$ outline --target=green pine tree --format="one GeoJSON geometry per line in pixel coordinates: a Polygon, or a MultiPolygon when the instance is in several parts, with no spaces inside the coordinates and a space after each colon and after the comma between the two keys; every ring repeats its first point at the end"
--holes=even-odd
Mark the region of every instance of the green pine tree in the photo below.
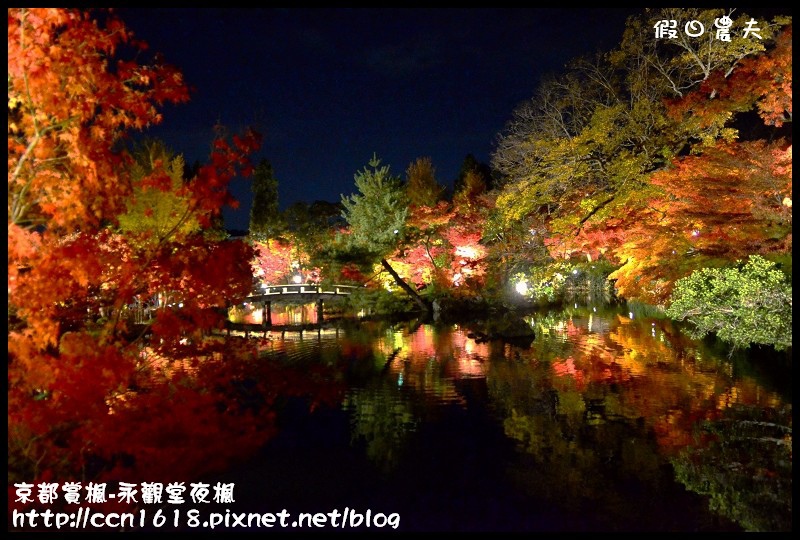
{"type": "Polygon", "coordinates": [[[349,240],[351,246],[361,252],[366,252],[372,255],[392,277],[400,288],[410,295],[420,308],[427,312],[431,312],[431,306],[417,294],[390,265],[386,258],[392,254],[401,244],[405,236],[406,222],[409,212],[407,195],[399,178],[391,175],[389,166],[380,166],[380,160],[374,155],[367,167],[355,174],[354,179],[358,193],[347,197],[342,195],[343,216],[352,230],[349,240]]]}

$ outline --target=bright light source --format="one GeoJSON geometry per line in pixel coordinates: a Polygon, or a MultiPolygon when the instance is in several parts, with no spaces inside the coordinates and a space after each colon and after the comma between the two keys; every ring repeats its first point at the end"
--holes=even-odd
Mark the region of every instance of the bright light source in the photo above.
{"type": "Polygon", "coordinates": [[[572,275],[576,275],[578,274],[578,270],[577,269],[573,269],[572,273],[574,274],[572,275]]]}
{"type": "Polygon", "coordinates": [[[634,319],[634,314],[633,312],[629,312],[629,317],[630,319],[634,319]]]}
{"type": "Polygon", "coordinates": [[[300,284],[302,281],[302,276],[298,274],[293,276],[292,281],[296,284],[300,284]]]}
{"type": "Polygon", "coordinates": [[[527,282],[523,281],[519,281],[515,286],[516,291],[521,295],[525,295],[528,291],[528,286],[527,282]]]}
{"type": "Polygon", "coordinates": [[[467,245],[468,246],[458,246],[455,250],[455,254],[457,257],[461,257],[469,259],[474,259],[478,257],[479,253],[475,247],[467,245]]]}

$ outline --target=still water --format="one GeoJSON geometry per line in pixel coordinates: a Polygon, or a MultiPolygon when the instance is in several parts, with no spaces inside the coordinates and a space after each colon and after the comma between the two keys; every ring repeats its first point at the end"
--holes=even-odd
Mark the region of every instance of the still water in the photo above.
{"type": "Polygon", "coordinates": [[[718,342],[690,340],[670,321],[629,312],[627,307],[575,306],[564,310],[532,313],[524,317],[537,333],[529,347],[496,341],[476,342],[469,325],[365,322],[297,332],[273,333],[262,354],[305,369],[328,368],[332,383],[342,388],[341,399],[333,405],[320,405],[308,414],[308,402],[290,402],[280,414],[280,432],[258,458],[225,477],[237,483],[237,510],[257,512],[330,512],[335,509],[400,515],[398,531],[677,531],[792,530],[791,368],[778,377],[768,369],[777,359],[763,352],[729,354],[718,342]]]}

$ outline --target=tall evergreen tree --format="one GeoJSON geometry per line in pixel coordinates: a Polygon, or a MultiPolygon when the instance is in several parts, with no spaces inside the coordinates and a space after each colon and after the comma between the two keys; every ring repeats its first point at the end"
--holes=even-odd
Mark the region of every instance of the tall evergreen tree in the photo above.
{"type": "Polygon", "coordinates": [[[249,231],[251,235],[262,236],[269,238],[275,237],[285,229],[283,218],[279,210],[278,189],[278,181],[274,178],[273,169],[270,162],[263,158],[254,171],[252,182],[253,202],[250,213],[249,231]]]}
{"type": "Polygon", "coordinates": [[[424,311],[429,312],[432,307],[411,288],[386,260],[401,244],[405,236],[406,222],[409,212],[407,195],[399,178],[391,175],[389,165],[380,167],[380,160],[374,155],[368,166],[354,175],[356,187],[359,193],[348,196],[342,196],[343,216],[351,228],[350,242],[351,246],[374,257],[392,277],[398,286],[406,292],[424,311]]]}

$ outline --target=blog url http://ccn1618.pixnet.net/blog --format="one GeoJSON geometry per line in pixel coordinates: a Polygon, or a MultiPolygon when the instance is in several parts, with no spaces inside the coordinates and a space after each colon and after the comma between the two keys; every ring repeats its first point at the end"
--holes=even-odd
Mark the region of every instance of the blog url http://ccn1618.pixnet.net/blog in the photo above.
{"type": "Polygon", "coordinates": [[[118,491],[108,492],[104,483],[89,483],[85,486],[78,482],[59,483],[19,483],[14,485],[16,495],[11,515],[10,530],[59,530],[64,531],[102,529],[130,530],[145,529],[211,530],[218,529],[366,529],[399,528],[401,516],[395,512],[381,512],[370,509],[362,510],[347,507],[321,512],[307,512],[293,513],[284,508],[276,512],[239,512],[228,508],[220,510],[220,505],[232,504],[234,484],[217,483],[213,485],[200,482],[189,483],[175,482],[166,485],[156,482],[136,484],[120,482],[118,491]],[[120,511],[118,504],[111,512],[103,508],[110,501],[130,506],[127,510],[120,511]]]}

